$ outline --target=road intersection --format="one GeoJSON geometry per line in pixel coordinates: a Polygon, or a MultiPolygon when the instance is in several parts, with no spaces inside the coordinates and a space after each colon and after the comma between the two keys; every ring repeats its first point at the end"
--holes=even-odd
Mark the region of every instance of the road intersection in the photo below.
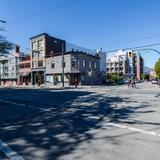
{"type": "Polygon", "coordinates": [[[152,160],[150,159],[159,160],[160,154],[160,87],[148,83],[139,84],[138,89],[128,88],[125,86],[113,86],[81,87],[77,89],[55,89],[9,88],[1,88],[0,91],[0,142],[0,159],[12,159],[19,160],[23,159],[28,160],[34,159],[43,160],[62,160],[79,159],[86,160],[90,159],[95,160],[125,160],[152,160]]]}

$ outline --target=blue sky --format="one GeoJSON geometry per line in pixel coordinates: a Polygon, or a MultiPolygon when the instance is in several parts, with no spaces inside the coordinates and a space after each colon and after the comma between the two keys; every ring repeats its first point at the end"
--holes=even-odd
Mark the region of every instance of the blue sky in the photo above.
{"type": "MultiPolygon", "coordinates": [[[[95,49],[101,47],[105,50],[111,50],[143,45],[147,44],[158,43],[160,42],[160,12],[159,8],[160,4],[160,0],[90,0],[0,0],[0,19],[6,20],[8,22],[4,26],[8,32],[3,33],[8,39],[25,47],[29,48],[29,39],[30,37],[40,33],[45,32],[57,37],[62,38],[68,41],[88,48],[95,49]]],[[[142,54],[145,60],[145,65],[152,67],[157,59],[159,58],[158,54],[151,52],[142,54]]],[[[160,51],[160,46],[151,47],[160,51]]]]}

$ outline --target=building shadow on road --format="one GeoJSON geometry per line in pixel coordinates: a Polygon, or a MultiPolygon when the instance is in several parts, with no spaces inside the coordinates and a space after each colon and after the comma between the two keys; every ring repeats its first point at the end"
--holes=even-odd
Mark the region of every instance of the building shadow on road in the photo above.
{"type": "MultiPolygon", "coordinates": [[[[147,107],[147,104],[140,106],[135,107],[133,106],[127,106],[119,108],[116,107],[116,104],[121,103],[132,101],[128,98],[124,98],[116,97],[111,95],[99,94],[92,92],[64,90],[60,91],[49,90],[28,90],[23,89],[19,90],[13,89],[8,92],[20,95],[18,96],[10,96],[10,98],[6,98],[4,99],[10,102],[15,102],[11,104],[7,102],[3,102],[3,98],[1,96],[0,109],[0,113],[1,117],[8,117],[6,118],[0,118],[0,139],[1,139],[8,144],[26,159],[31,160],[35,159],[56,160],[63,156],[73,152],[81,143],[94,139],[94,135],[88,133],[93,129],[97,129],[102,127],[101,125],[105,118],[108,118],[108,122],[121,122],[122,120],[126,120],[131,117],[138,113],[138,112],[142,114],[141,108],[147,107]],[[29,96],[22,96],[27,94],[29,96]]],[[[151,110],[143,111],[143,113],[148,112],[154,112],[151,110]]],[[[129,120],[128,123],[131,123],[129,120]]],[[[134,123],[138,122],[131,122],[134,123]]]]}

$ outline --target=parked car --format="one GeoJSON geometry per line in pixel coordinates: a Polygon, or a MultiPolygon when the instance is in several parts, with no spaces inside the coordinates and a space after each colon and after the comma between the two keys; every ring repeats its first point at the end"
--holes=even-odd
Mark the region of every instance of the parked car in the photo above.
{"type": "Polygon", "coordinates": [[[125,80],[124,83],[127,84],[128,84],[128,80],[125,80]]]}
{"type": "Polygon", "coordinates": [[[159,82],[159,80],[158,79],[154,79],[150,82],[153,84],[158,84],[159,82]]]}
{"type": "Polygon", "coordinates": [[[125,84],[125,81],[124,80],[119,80],[115,82],[119,85],[121,85],[125,84]]]}

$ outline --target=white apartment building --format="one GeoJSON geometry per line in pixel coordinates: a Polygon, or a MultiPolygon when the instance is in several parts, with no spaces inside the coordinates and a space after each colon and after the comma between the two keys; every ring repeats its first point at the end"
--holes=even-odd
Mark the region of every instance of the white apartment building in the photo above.
{"type": "Polygon", "coordinates": [[[19,55],[17,54],[10,54],[12,55],[2,56],[0,58],[0,80],[1,84],[0,85],[15,85],[17,84],[18,72],[18,63],[19,55]]]}
{"type": "Polygon", "coordinates": [[[143,71],[143,58],[139,55],[141,54],[136,53],[131,50],[120,50],[118,51],[113,53],[109,53],[107,56],[106,61],[106,69],[107,73],[112,73],[123,74],[125,80],[128,77],[133,77],[138,79],[142,79],[141,78],[143,71]]]}

